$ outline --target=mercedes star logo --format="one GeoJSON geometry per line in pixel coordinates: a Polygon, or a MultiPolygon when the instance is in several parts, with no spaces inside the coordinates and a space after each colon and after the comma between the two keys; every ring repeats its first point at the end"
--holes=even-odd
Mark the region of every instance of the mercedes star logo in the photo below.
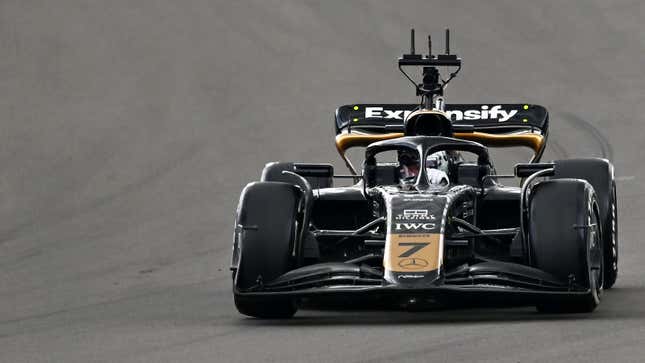
{"type": "Polygon", "coordinates": [[[416,270],[421,269],[428,266],[429,265],[428,261],[425,260],[420,258],[407,258],[399,261],[398,266],[404,269],[412,270],[416,270]]]}

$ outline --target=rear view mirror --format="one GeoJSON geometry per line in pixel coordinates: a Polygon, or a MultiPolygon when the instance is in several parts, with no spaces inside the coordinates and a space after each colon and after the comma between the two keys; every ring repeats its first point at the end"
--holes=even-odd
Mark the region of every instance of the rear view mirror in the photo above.
{"type": "MultiPolygon", "coordinates": [[[[547,169],[553,169],[556,165],[553,163],[519,163],[515,165],[514,172],[515,176],[522,178],[525,178],[530,176],[536,172],[547,169]]],[[[554,174],[552,173],[543,176],[551,176],[554,174]]]]}

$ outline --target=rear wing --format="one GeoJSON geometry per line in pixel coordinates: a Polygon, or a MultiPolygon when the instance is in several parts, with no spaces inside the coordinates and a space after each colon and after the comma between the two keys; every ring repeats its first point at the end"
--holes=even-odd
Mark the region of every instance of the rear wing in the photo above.
{"type": "MultiPolygon", "coordinates": [[[[548,131],[548,112],[543,106],[530,104],[445,104],[445,116],[451,120],[454,137],[479,142],[490,147],[506,147],[523,146],[531,148],[534,152],[531,162],[538,162],[545,148],[548,131]]],[[[373,142],[404,136],[404,119],[414,111],[419,109],[419,104],[357,104],[340,106],[335,114],[336,146],[341,155],[346,161],[352,172],[356,172],[345,156],[346,149],[357,146],[366,146],[373,142]]]]}
{"type": "MultiPolygon", "coordinates": [[[[492,133],[502,133],[523,130],[531,130],[546,134],[548,127],[548,111],[543,107],[538,105],[524,104],[445,104],[445,115],[456,125],[472,125],[476,131],[492,133]]],[[[335,120],[336,135],[345,130],[352,130],[376,133],[382,133],[392,131],[402,132],[405,118],[411,113],[419,108],[419,104],[360,104],[340,106],[336,111],[335,120]]]]}

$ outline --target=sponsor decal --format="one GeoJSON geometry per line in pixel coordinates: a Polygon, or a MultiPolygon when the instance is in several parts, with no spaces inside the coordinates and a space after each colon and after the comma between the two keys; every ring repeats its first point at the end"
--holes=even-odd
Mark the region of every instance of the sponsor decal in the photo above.
{"type": "Polygon", "coordinates": [[[398,214],[395,218],[397,220],[418,220],[422,221],[427,220],[432,220],[432,221],[436,220],[435,216],[430,214],[427,209],[404,209],[402,213],[398,214]]]}
{"type": "Polygon", "coordinates": [[[402,253],[398,256],[399,258],[412,256],[414,254],[430,244],[430,242],[425,243],[423,242],[401,242],[398,246],[405,247],[410,247],[408,250],[402,253]]]}
{"type": "Polygon", "coordinates": [[[428,266],[429,264],[430,263],[426,260],[421,258],[404,258],[406,259],[401,259],[398,264],[399,267],[406,270],[419,270],[424,268],[428,266]]]}
{"type": "Polygon", "coordinates": [[[405,197],[401,200],[404,202],[431,202],[435,199],[431,196],[425,196],[421,198],[413,198],[405,197]]]}
{"type": "Polygon", "coordinates": [[[405,230],[413,230],[411,231],[421,230],[430,231],[436,229],[437,225],[426,221],[436,221],[436,218],[434,214],[430,214],[428,209],[404,209],[402,213],[397,214],[394,219],[397,221],[411,221],[409,222],[398,222],[394,223],[394,229],[398,231],[405,230]]]}
{"type": "Polygon", "coordinates": [[[428,231],[433,230],[437,227],[435,223],[395,223],[395,230],[424,230],[428,231]]]}
{"type": "Polygon", "coordinates": [[[397,278],[406,279],[417,279],[425,277],[423,276],[425,275],[413,274],[401,274],[397,276],[399,277],[397,278]]]}
{"type": "Polygon", "coordinates": [[[382,107],[374,106],[376,107],[365,107],[365,118],[380,118],[389,119],[404,120],[414,111],[410,110],[389,110],[382,107]]]}
{"type": "MultiPolygon", "coordinates": [[[[498,122],[506,122],[518,113],[519,110],[512,109],[508,110],[502,109],[502,105],[481,105],[479,109],[453,110],[444,111],[447,117],[454,121],[471,120],[498,120],[498,122]]],[[[378,106],[374,106],[372,107],[365,107],[364,114],[365,118],[378,118],[387,119],[404,120],[414,111],[410,110],[391,110],[378,106]]]]}

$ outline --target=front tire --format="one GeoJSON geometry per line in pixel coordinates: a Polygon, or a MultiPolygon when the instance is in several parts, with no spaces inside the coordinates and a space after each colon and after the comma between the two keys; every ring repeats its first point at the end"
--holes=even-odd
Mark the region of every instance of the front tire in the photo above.
{"type": "Polygon", "coordinates": [[[297,188],[290,184],[279,182],[259,182],[249,184],[242,193],[237,212],[234,257],[237,251],[237,263],[234,276],[234,298],[236,307],[240,313],[257,318],[288,318],[294,315],[297,309],[295,301],[290,298],[277,296],[252,296],[244,295],[244,290],[249,291],[273,280],[290,270],[293,266],[292,252],[296,236],[296,218],[300,194],[297,188]]]}
{"type": "Polygon", "coordinates": [[[618,232],[617,211],[616,184],[614,178],[614,169],[612,164],[608,160],[599,158],[580,158],[578,159],[560,160],[554,161],[555,165],[555,174],[552,179],[571,178],[582,179],[588,182],[592,185],[596,195],[599,209],[599,216],[602,228],[604,256],[604,288],[609,289],[615,284],[618,273],[618,232]]]}
{"type": "Polygon", "coordinates": [[[599,304],[603,289],[603,268],[604,262],[598,206],[593,188],[588,182],[575,179],[561,179],[541,182],[532,188],[529,206],[529,237],[532,255],[531,261],[534,266],[553,275],[563,281],[588,289],[586,294],[572,298],[568,297],[561,301],[548,301],[537,306],[539,312],[550,312],[587,313],[593,311],[599,304]]]}

